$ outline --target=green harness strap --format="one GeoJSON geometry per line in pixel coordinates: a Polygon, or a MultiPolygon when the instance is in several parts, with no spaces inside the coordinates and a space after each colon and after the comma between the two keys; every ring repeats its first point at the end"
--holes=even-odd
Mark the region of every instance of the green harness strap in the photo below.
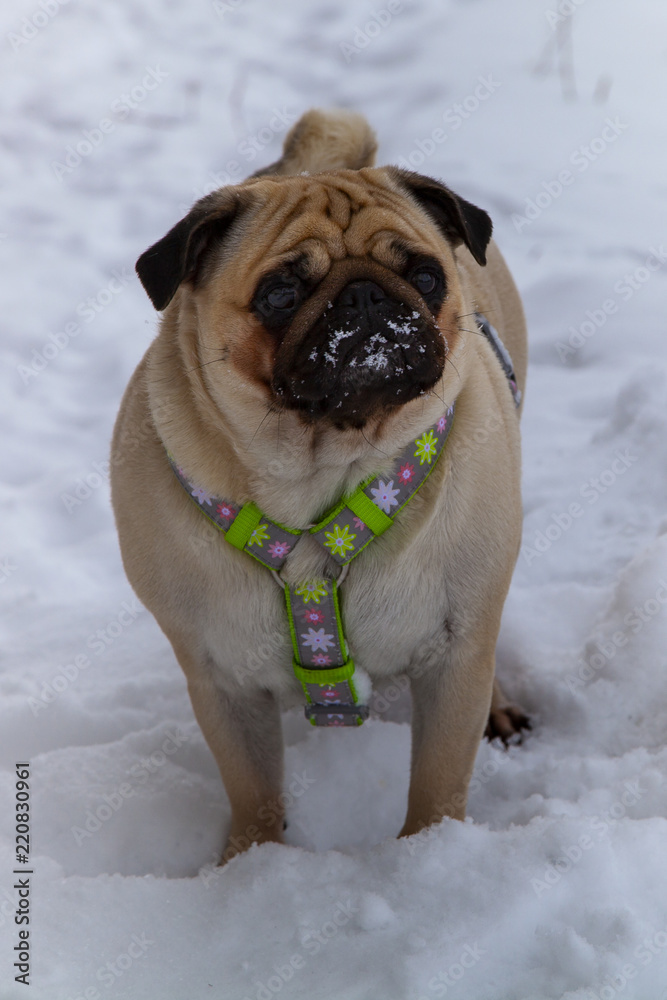
{"type": "MultiPolygon", "coordinates": [[[[215,497],[191,481],[170,455],[170,462],[179,481],[206,516],[223,534],[228,543],[251,556],[272,572],[284,590],[293,654],[293,668],[307,698],[306,715],[313,725],[336,726],[359,726],[368,716],[368,705],[359,703],[358,691],[353,680],[355,666],[349,655],[339,603],[337,582],[329,577],[308,581],[296,587],[288,586],[277,576],[304,531],[290,528],[265,516],[253,501],[240,506],[229,501],[215,497]]],[[[395,518],[427,479],[444,447],[452,426],[455,409],[451,405],[439,421],[410,442],[384,477],[372,476],[337,505],[318,523],[307,530],[341,567],[346,567],[363,549],[392,525],[395,518]]]]}
{"type": "MultiPolygon", "coordinates": [[[[360,725],[368,715],[368,705],[358,703],[358,692],[353,680],[355,666],[349,656],[339,604],[337,581],[329,578],[308,581],[296,587],[288,587],[277,575],[305,531],[289,528],[269,518],[252,502],[240,506],[224,499],[217,498],[193,483],[169,455],[176,476],[199,508],[233,546],[251,556],[272,572],[284,591],[293,652],[293,669],[307,697],[306,714],[313,725],[336,726],[360,725]]],[[[307,529],[343,570],[369,544],[389,528],[397,515],[425,482],[443,450],[453,422],[455,408],[451,405],[436,424],[428,428],[406,447],[385,477],[372,477],[347,496],[317,524],[307,529]]],[[[495,329],[481,313],[474,317],[505,372],[516,407],[522,400],[510,358],[495,329]]]]}

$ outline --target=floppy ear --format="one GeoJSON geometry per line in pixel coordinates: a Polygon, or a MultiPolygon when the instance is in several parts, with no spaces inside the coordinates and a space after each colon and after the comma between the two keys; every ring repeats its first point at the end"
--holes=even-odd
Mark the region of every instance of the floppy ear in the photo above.
{"type": "Polygon", "coordinates": [[[402,187],[407,189],[411,193],[430,216],[448,240],[457,245],[463,242],[467,247],[476,261],[482,266],[486,264],[486,251],[492,232],[492,221],[486,212],[458,196],[438,181],[419,174],[390,166],[389,171],[402,187]]]}
{"type": "Polygon", "coordinates": [[[219,240],[223,238],[238,215],[240,204],[239,192],[229,189],[214,192],[196,202],[188,215],[179,222],[160,240],[142,254],[136,264],[136,270],[141,282],[156,310],[161,311],[168,305],[181,283],[195,277],[204,252],[214,239],[219,240]]]}

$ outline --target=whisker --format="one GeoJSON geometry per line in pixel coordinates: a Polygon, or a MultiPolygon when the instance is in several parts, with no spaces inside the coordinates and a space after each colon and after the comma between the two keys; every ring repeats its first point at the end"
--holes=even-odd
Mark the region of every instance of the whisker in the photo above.
{"type": "Polygon", "coordinates": [[[452,367],[454,367],[456,373],[459,380],[460,381],[461,381],[461,377],[459,372],[455,364],[450,360],[449,363],[452,367]]]}
{"type": "Polygon", "coordinates": [[[260,422],[249,443],[245,450],[248,451],[252,445],[256,436],[267,418],[277,412],[269,408],[266,413],[260,422]]]}
{"type": "MultiPolygon", "coordinates": [[[[466,318],[467,316],[476,315],[480,314],[478,309],[474,311],[466,314],[462,314],[456,318],[466,318]]],[[[493,308],[484,311],[483,315],[487,316],[487,313],[492,314],[496,312],[497,310],[493,308]]]]}
{"type": "Polygon", "coordinates": [[[434,388],[430,390],[429,394],[431,394],[436,395],[436,397],[443,403],[443,407],[445,405],[444,400],[444,399],[439,393],[435,391],[435,388],[434,388]]]}
{"type": "Polygon", "coordinates": [[[220,357],[207,362],[205,362],[190,369],[185,369],[185,374],[188,374],[194,371],[199,370],[211,364],[218,363],[224,361],[225,359],[224,357],[220,357]]]}
{"type": "Polygon", "coordinates": [[[225,360],[224,358],[220,357],[193,367],[189,369],[184,369],[183,372],[178,372],[177,375],[154,380],[156,382],[168,381],[172,380],[181,374],[189,374],[195,371],[200,370],[208,365],[220,362],[225,360]]]}
{"type": "Polygon", "coordinates": [[[364,433],[363,428],[360,428],[360,431],[364,439],[369,445],[372,448],[380,453],[386,457],[391,457],[381,449],[371,443],[364,433]]]}

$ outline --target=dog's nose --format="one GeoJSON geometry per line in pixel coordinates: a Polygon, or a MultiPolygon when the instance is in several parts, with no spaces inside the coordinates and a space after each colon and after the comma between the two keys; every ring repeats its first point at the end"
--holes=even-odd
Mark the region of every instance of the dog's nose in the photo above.
{"type": "Polygon", "coordinates": [[[357,311],[372,310],[375,306],[387,300],[387,296],[380,286],[371,281],[361,280],[349,283],[342,291],[335,302],[337,306],[352,308],[357,311]]]}

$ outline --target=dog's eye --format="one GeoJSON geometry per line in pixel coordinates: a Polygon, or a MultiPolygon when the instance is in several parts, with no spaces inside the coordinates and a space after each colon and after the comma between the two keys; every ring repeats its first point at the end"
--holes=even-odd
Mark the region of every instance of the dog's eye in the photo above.
{"type": "Polygon", "coordinates": [[[412,259],[404,274],[405,278],[422,296],[433,313],[437,312],[442,304],[446,289],[446,279],[440,263],[435,259],[418,257],[412,259]]]}
{"type": "Polygon", "coordinates": [[[271,308],[277,310],[284,310],[293,308],[297,300],[297,293],[295,288],[288,285],[280,285],[270,290],[266,296],[266,301],[271,308]]]}
{"type": "Polygon", "coordinates": [[[427,295],[431,293],[435,290],[437,283],[436,277],[431,271],[425,270],[419,270],[412,278],[412,283],[422,295],[427,295]]]}
{"type": "Polygon", "coordinates": [[[279,329],[283,327],[289,322],[304,298],[304,290],[303,283],[297,276],[285,275],[273,275],[266,278],[259,286],[252,301],[252,308],[255,313],[269,329],[279,329]]]}

